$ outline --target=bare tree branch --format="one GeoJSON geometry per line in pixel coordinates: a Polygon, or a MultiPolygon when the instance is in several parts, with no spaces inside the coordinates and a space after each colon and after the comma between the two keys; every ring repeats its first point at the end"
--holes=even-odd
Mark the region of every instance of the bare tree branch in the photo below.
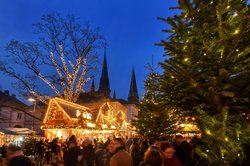
{"type": "Polygon", "coordinates": [[[53,13],[51,14],[45,15],[41,18],[41,22],[34,24],[35,30],[35,34],[38,36],[39,42],[29,42],[23,43],[17,40],[13,40],[6,44],[6,50],[7,54],[6,56],[8,63],[5,61],[0,61],[0,71],[9,76],[16,79],[19,88],[22,87],[19,91],[26,94],[33,95],[42,100],[42,95],[46,96],[44,89],[39,88],[44,84],[55,93],[49,95],[56,95],[61,98],[71,101],[76,101],[79,96],[80,92],[84,91],[83,87],[91,78],[94,72],[98,68],[96,67],[98,60],[96,52],[103,47],[106,43],[98,28],[93,29],[87,24],[83,26],[78,23],[76,18],[73,15],[63,18],[57,13],[53,13]]]}

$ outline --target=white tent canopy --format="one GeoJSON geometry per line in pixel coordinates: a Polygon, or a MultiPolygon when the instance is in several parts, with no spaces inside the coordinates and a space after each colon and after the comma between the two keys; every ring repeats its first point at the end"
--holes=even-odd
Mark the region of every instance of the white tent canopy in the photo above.
{"type": "Polygon", "coordinates": [[[14,135],[27,135],[31,133],[33,131],[27,128],[0,128],[0,132],[5,133],[3,134],[14,135]]]}

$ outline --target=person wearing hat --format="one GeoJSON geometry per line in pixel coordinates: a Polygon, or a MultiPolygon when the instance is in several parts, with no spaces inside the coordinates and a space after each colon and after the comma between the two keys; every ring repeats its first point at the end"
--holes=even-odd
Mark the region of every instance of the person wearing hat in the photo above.
{"type": "Polygon", "coordinates": [[[125,150],[125,144],[122,138],[115,138],[110,142],[109,146],[109,150],[111,154],[110,165],[111,166],[133,166],[133,163],[132,158],[129,153],[125,150]]]}
{"type": "Polygon", "coordinates": [[[7,149],[8,166],[34,166],[34,165],[30,159],[28,157],[24,156],[22,149],[18,146],[14,144],[10,144],[8,148],[7,149]]]}

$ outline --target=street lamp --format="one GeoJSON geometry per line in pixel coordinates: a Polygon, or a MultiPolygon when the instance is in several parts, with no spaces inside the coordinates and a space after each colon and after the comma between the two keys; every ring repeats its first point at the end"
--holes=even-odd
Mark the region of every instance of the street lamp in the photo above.
{"type": "Polygon", "coordinates": [[[32,102],[34,106],[33,109],[32,116],[33,114],[32,121],[32,129],[34,132],[34,119],[36,108],[36,99],[32,98],[28,98],[28,101],[32,102]]]}

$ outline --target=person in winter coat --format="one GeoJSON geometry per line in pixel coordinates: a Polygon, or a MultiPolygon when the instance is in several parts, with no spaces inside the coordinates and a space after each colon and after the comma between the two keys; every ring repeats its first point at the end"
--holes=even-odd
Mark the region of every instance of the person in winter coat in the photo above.
{"type": "Polygon", "coordinates": [[[102,162],[101,164],[105,151],[103,148],[103,145],[102,144],[98,144],[97,147],[97,149],[95,151],[95,162],[96,166],[102,166],[102,162]]]}
{"type": "Polygon", "coordinates": [[[28,157],[24,156],[23,152],[20,147],[13,144],[9,145],[9,146],[7,150],[7,154],[8,162],[7,166],[34,166],[34,162],[33,164],[32,162],[28,157]]]}
{"type": "Polygon", "coordinates": [[[83,150],[82,148],[81,154],[82,158],[80,162],[80,165],[83,166],[92,166],[94,165],[95,157],[95,151],[93,147],[92,142],[89,138],[86,137],[82,144],[83,150]]]}
{"type": "Polygon", "coordinates": [[[71,141],[71,143],[69,140],[68,145],[68,147],[64,154],[64,166],[76,166],[78,162],[79,148],[77,146],[75,141],[71,141]]]}
{"type": "Polygon", "coordinates": [[[163,159],[163,166],[182,166],[181,162],[178,159],[175,155],[174,156],[175,151],[171,143],[169,142],[161,142],[160,145],[160,149],[162,153],[163,159]]]}
{"type": "Polygon", "coordinates": [[[138,166],[140,163],[142,159],[141,152],[140,154],[139,139],[137,138],[133,138],[133,142],[129,149],[129,152],[133,160],[133,164],[134,166],[138,166]]]}
{"type": "Polygon", "coordinates": [[[36,157],[37,155],[36,160],[36,166],[42,166],[43,162],[45,149],[44,146],[45,148],[44,144],[44,140],[42,138],[40,141],[36,143],[35,149],[36,157]]]}
{"type": "Polygon", "coordinates": [[[142,140],[140,144],[140,150],[141,156],[145,157],[144,156],[144,154],[147,150],[149,147],[148,142],[145,138],[145,140],[142,140]]]}
{"type": "Polygon", "coordinates": [[[107,147],[104,147],[104,145],[100,143],[98,144],[98,148],[95,152],[95,166],[109,166],[109,153],[107,147]]]}
{"type": "Polygon", "coordinates": [[[186,166],[189,161],[190,160],[193,147],[192,146],[189,142],[186,141],[182,135],[176,135],[176,140],[178,144],[176,147],[176,152],[175,154],[180,161],[181,161],[182,165],[186,166]]]}
{"type": "Polygon", "coordinates": [[[111,154],[110,165],[111,166],[133,166],[133,163],[132,158],[128,152],[126,150],[125,144],[122,138],[115,138],[110,142],[109,146],[109,150],[111,154]]]}
{"type": "Polygon", "coordinates": [[[161,153],[159,150],[152,148],[148,148],[145,153],[144,158],[144,162],[143,160],[140,164],[140,166],[162,166],[162,159],[163,161],[161,153]]]}

